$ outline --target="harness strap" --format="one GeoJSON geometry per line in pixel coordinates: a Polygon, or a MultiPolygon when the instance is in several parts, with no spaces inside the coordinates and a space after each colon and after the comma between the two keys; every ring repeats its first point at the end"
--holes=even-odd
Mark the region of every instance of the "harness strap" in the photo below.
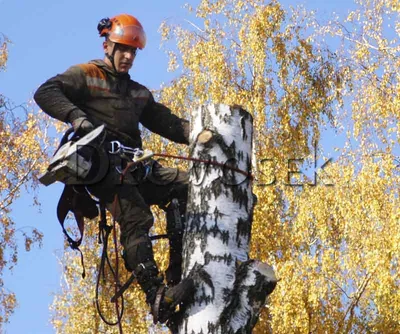
{"type": "Polygon", "coordinates": [[[70,185],[66,185],[63,191],[57,206],[57,217],[71,249],[76,250],[80,252],[82,269],[82,276],[84,279],[86,275],[83,256],[82,252],[79,248],[83,239],[84,231],[84,217],[92,219],[98,215],[98,212],[95,201],[85,192],[79,192],[70,185]],[[80,235],[77,239],[73,239],[66,230],[64,223],[67,216],[70,211],[73,212],[80,235]]]}
{"type": "Polygon", "coordinates": [[[136,268],[131,274],[131,275],[128,279],[120,288],[111,299],[111,302],[115,302],[118,298],[122,296],[123,294],[135,280],[136,278],[137,280],[137,275],[139,275],[148,268],[152,266],[153,266],[153,262],[148,261],[144,263],[140,263],[136,268]]]}
{"type": "Polygon", "coordinates": [[[159,287],[156,294],[156,298],[154,303],[152,307],[153,309],[153,313],[152,311],[153,317],[153,323],[156,324],[158,323],[159,319],[160,309],[161,303],[163,299],[166,287],[163,285],[159,287]]]}
{"type": "Polygon", "coordinates": [[[65,219],[69,211],[71,211],[73,206],[73,200],[74,192],[72,186],[65,186],[57,207],[57,217],[62,228],[62,230],[67,239],[68,242],[71,249],[76,250],[80,252],[82,269],[82,278],[85,278],[86,275],[82,251],[79,248],[83,238],[84,230],[84,218],[82,213],[75,210],[73,211],[78,228],[80,233],[80,237],[76,240],[71,237],[66,230],[64,224],[65,219]]]}
{"type": "Polygon", "coordinates": [[[130,247],[132,247],[142,243],[146,243],[149,242],[150,239],[149,238],[147,235],[144,235],[136,239],[131,243],[130,242],[130,247]]]}

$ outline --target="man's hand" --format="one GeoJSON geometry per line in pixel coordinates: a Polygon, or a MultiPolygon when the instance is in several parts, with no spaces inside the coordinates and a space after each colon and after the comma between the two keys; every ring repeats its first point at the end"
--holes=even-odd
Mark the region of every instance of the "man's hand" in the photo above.
{"type": "Polygon", "coordinates": [[[94,130],[94,125],[85,117],[79,117],[72,122],[72,125],[76,134],[81,137],[87,134],[93,130],[94,130]]]}

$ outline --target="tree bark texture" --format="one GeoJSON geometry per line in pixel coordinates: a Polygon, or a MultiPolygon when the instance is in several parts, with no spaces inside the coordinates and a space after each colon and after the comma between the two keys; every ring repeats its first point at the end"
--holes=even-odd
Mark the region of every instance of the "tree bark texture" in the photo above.
{"type": "Polygon", "coordinates": [[[190,276],[194,278],[197,290],[192,302],[183,312],[182,316],[177,322],[176,332],[188,334],[243,333],[250,333],[257,321],[259,312],[265,304],[266,298],[273,290],[277,280],[271,267],[258,261],[249,259],[249,246],[255,197],[252,192],[252,182],[250,174],[251,170],[252,144],[252,116],[240,107],[232,107],[225,105],[210,105],[201,107],[192,114],[191,144],[190,157],[199,160],[191,163],[189,193],[187,211],[187,222],[184,235],[183,258],[183,277],[190,276]]]}

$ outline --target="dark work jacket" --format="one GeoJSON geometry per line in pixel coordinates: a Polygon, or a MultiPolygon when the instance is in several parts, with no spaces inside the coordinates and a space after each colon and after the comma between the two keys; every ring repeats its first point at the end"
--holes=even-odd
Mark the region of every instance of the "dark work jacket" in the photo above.
{"type": "Polygon", "coordinates": [[[147,88],[132,80],[128,74],[119,75],[102,60],[95,60],[88,63],[72,66],[67,71],[48,80],[38,88],[34,96],[35,100],[42,110],[51,116],[64,122],[70,122],[79,117],[86,116],[96,127],[102,124],[106,125],[108,140],[117,140],[128,146],[141,148],[142,144],[139,127],[139,122],[151,131],[177,143],[188,144],[189,122],[171,113],[170,109],[154,100],[153,96],[147,88]]]}

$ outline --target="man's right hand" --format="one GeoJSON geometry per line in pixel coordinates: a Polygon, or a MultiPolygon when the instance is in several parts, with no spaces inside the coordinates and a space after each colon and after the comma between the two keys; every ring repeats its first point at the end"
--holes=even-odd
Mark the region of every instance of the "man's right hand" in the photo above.
{"type": "Polygon", "coordinates": [[[79,117],[72,122],[72,125],[74,129],[75,134],[76,134],[81,137],[87,134],[93,130],[94,130],[94,125],[85,117],[79,117]]]}

